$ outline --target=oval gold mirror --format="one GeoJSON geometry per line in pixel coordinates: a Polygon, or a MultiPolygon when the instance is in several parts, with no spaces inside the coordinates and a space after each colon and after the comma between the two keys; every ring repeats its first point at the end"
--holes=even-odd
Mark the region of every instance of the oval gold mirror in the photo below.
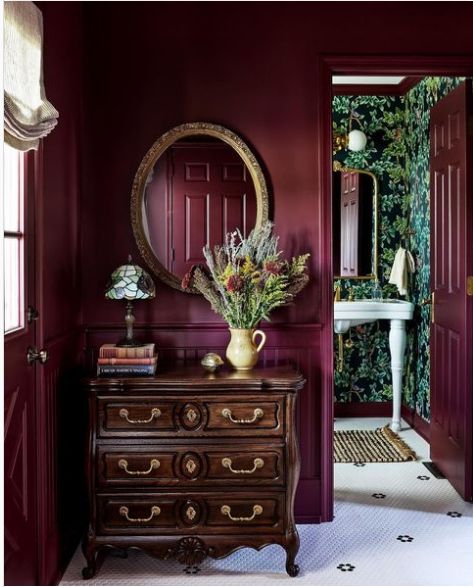
{"type": "Polygon", "coordinates": [[[160,137],[152,146],[143,159],[134,178],[131,201],[131,218],[134,235],[141,255],[154,274],[167,284],[182,291],[181,280],[194,264],[205,262],[202,251],[205,244],[212,246],[222,243],[226,233],[239,229],[244,236],[268,219],[268,190],[261,168],[254,155],[242,139],[224,127],[208,123],[195,122],[177,126],[160,137]]]}
{"type": "Polygon", "coordinates": [[[345,278],[350,279],[378,279],[378,182],[376,176],[368,171],[344,167],[338,162],[334,162],[333,167],[332,195],[333,213],[333,271],[335,279],[345,278]]]}

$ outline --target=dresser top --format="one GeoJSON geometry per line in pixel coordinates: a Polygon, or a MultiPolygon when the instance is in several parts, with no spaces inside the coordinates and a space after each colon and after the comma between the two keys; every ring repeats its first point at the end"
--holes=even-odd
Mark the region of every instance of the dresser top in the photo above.
{"type": "Polygon", "coordinates": [[[305,381],[302,375],[290,366],[257,368],[247,371],[236,371],[225,367],[214,373],[207,373],[199,363],[194,365],[166,368],[158,367],[158,371],[155,376],[137,377],[99,377],[86,379],[85,383],[91,388],[98,389],[112,387],[116,389],[123,388],[135,388],[146,389],[155,387],[166,388],[178,388],[187,387],[215,389],[227,388],[254,389],[289,389],[295,392],[304,385],[305,381]]]}

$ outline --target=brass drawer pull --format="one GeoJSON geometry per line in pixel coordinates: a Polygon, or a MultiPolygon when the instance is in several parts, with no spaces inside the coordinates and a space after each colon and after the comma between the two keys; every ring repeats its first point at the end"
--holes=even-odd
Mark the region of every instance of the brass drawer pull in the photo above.
{"type": "Polygon", "coordinates": [[[250,424],[255,422],[260,419],[264,417],[264,411],[260,408],[255,408],[252,419],[240,419],[234,418],[230,409],[228,408],[224,408],[221,413],[223,417],[228,419],[232,422],[236,424],[250,424]]]}
{"type": "Polygon", "coordinates": [[[229,517],[231,521],[240,522],[246,522],[251,521],[258,515],[262,514],[264,508],[260,505],[256,504],[253,507],[253,514],[249,517],[233,517],[231,514],[231,507],[227,505],[223,505],[221,508],[221,513],[229,517]]]}
{"type": "Polygon", "coordinates": [[[162,510],[157,506],[152,506],[150,516],[147,518],[130,518],[128,514],[129,514],[129,509],[125,506],[121,506],[119,510],[120,515],[126,518],[130,522],[136,522],[143,523],[151,521],[155,516],[159,516],[162,510]]]}
{"type": "Polygon", "coordinates": [[[154,418],[158,419],[161,415],[161,410],[158,408],[152,408],[150,418],[145,420],[136,419],[138,420],[133,420],[129,418],[129,411],[123,407],[119,412],[120,417],[124,419],[131,424],[146,424],[151,422],[154,418]]]}
{"type": "Polygon", "coordinates": [[[228,468],[232,473],[237,474],[252,474],[258,469],[262,468],[264,465],[264,460],[261,458],[254,458],[254,465],[252,469],[240,469],[240,470],[232,468],[232,460],[227,457],[222,459],[221,463],[224,468],[228,468]]]}
{"type": "Polygon", "coordinates": [[[160,466],[160,461],[157,459],[151,459],[149,469],[143,471],[135,470],[137,471],[132,471],[128,469],[128,461],[125,459],[119,459],[118,464],[119,468],[123,469],[127,474],[132,475],[147,475],[151,473],[154,469],[158,469],[160,466]]]}

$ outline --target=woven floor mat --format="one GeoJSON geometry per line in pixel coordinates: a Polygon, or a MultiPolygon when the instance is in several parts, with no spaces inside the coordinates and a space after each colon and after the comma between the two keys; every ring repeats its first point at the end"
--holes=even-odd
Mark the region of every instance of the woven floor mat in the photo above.
{"type": "Polygon", "coordinates": [[[345,430],[335,431],[334,435],[334,461],[337,463],[357,463],[380,462],[400,462],[417,460],[416,454],[402,439],[387,426],[383,428],[379,428],[375,430],[345,430]]]}

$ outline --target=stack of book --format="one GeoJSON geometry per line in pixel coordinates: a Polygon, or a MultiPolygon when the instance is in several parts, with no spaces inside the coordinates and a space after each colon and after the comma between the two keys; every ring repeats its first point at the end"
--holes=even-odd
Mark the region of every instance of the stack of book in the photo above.
{"type": "Polygon", "coordinates": [[[110,377],[115,376],[151,376],[155,374],[157,363],[157,356],[154,343],[150,343],[139,347],[119,347],[113,344],[105,344],[100,347],[97,365],[97,375],[110,377]]]}

